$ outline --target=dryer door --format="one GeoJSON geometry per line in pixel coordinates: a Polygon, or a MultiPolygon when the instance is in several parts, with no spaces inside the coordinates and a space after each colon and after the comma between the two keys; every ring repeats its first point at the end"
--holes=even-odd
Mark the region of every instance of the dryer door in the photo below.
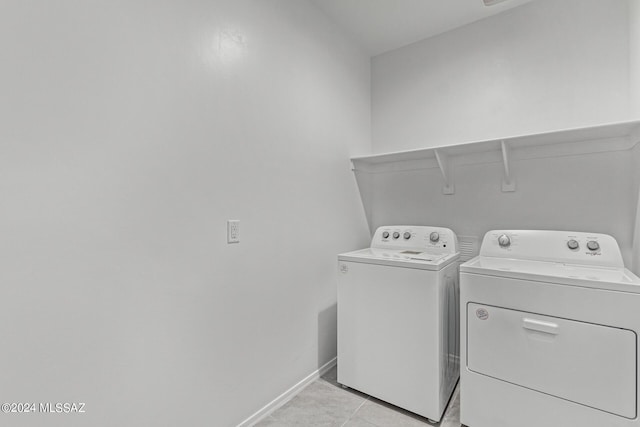
{"type": "Polygon", "coordinates": [[[628,418],[636,418],[636,334],[630,330],[611,327],[479,304],[467,303],[467,368],[472,371],[584,405],[628,418]]]}

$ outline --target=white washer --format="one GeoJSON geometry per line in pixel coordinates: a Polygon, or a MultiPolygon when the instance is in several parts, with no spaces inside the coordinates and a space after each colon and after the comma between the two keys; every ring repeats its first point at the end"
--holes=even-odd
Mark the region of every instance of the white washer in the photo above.
{"type": "Polygon", "coordinates": [[[593,233],[546,231],[514,231],[497,230],[485,234],[479,256],[461,265],[461,423],[471,427],[538,427],[542,426],[585,427],[638,427],[638,334],[640,330],[640,279],[625,268],[617,242],[611,236],[593,233]]]}
{"type": "Polygon", "coordinates": [[[338,382],[345,385],[435,421],[440,420],[459,376],[459,331],[458,244],[456,235],[448,228],[417,226],[388,226],[378,228],[373,237],[370,248],[339,255],[338,304],[338,382]]]}

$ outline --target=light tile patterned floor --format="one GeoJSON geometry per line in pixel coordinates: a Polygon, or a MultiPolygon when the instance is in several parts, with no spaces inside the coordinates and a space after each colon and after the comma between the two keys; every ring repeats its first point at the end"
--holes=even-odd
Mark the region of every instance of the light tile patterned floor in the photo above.
{"type": "Polygon", "coordinates": [[[336,381],[336,367],[311,384],[283,406],[268,417],[255,425],[257,427],[312,427],[316,426],[329,427],[427,427],[431,426],[444,427],[460,427],[459,414],[459,391],[457,387],[441,422],[437,424],[429,424],[426,419],[351,389],[344,389],[336,381]]]}

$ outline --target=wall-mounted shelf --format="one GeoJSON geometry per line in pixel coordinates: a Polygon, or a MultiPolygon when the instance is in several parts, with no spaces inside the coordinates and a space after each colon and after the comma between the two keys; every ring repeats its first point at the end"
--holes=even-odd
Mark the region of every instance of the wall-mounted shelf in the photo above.
{"type": "Polygon", "coordinates": [[[443,194],[454,194],[454,169],[459,165],[500,162],[503,166],[502,192],[515,191],[516,187],[513,164],[514,161],[525,159],[568,156],[628,150],[634,147],[640,140],[640,120],[594,126],[489,140],[452,145],[355,157],[351,158],[355,172],[370,173],[382,173],[435,168],[439,168],[443,179],[443,194]]]}

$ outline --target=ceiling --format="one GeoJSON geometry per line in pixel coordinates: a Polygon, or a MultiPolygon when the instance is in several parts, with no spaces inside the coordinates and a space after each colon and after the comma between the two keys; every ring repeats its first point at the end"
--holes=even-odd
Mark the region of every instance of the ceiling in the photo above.
{"type": "Polygon", "coordinates": [[[524,4],[533,0],[508,0],[492,6],[485,6],[482,0],[310,0],[347,31],[373,56],[444,32],[524,4]]]}

